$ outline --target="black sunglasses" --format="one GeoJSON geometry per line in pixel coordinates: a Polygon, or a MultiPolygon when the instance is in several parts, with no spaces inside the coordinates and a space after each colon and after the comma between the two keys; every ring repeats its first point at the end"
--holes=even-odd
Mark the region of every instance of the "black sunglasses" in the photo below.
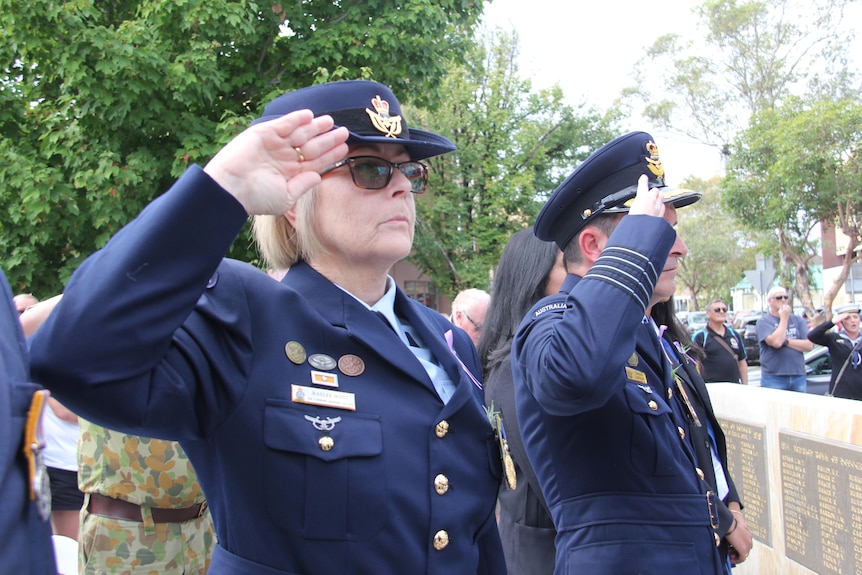
{"type": "Polygon", "coordinates": [[[725,307],[717,307],[712,310],[715,313],[725,313],[727,310],[727,308],[725,307]]]}
{"type": "Polygon", "coordinates": [[[775,296],[773,296],[773,299],[778,300],[787,300],[789,296],[785,295],[777,296],[779,295],[775,296]]]}
{"type": "Polygon", "coordinates": [[[398,170],[410,181],[412,193],[423,193],[427,190],[428,172],[428,167],[420,162],[412,161],[393,163],[383,158],[372,156],[357,156],[342,160],[324,169],[320,174],[322,176],[345,165],[349,167],[354,184],[359,188],[373,190],[382,189],[389,185],[394,169],[398,170]]]}

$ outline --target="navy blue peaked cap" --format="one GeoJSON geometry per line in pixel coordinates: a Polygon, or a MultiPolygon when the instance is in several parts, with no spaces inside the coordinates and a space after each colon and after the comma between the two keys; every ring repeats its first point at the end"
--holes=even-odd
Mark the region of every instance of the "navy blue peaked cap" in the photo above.
{"type": "Polygon", "coordinates": [[[638,178],[643,174],[649,176],[649,188],[662,188],[666,203],[671,203],[676,207],[682,207],[698,201],[702,194],[690,190],[666,188],[664,169],[652,136],[644,132],[631,132],[615,139],[601,147],[580,164],[556,189],[539,214],[534,225],[534,233],[539,239],[555,242],[562,250],[591,219],[602,213],[618,213],[627,212],[636,194],[638,178]]]}
{"type": "Polygon", "coordinates": [[[351,80],[315,85],[289,92],[278,97],[266,106],[261,117],[253,122],[253,124],[275,119],[299,109],[310,109],[315,116],[326,115],[333,117],[336,127],[345,126],[349,131],[348,145],[377,144],[400,144],[405,147],[412,160],[420,160],[456,150],[455,145],[445,137],[430,132],[409,127],[402,113],[399,102],[389,87],[376,82],[361,80],[351,80]]]}

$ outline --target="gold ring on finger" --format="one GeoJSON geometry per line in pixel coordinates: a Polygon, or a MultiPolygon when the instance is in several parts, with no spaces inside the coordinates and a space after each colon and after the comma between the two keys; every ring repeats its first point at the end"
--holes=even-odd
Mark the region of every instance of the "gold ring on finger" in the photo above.
{"type": "Polygon", "coordinates": [[[296,146],[298,147],[294,147],[295,152],[297,153],[299,163],[304,162],[304,156],[300,147],[296,146]]]}

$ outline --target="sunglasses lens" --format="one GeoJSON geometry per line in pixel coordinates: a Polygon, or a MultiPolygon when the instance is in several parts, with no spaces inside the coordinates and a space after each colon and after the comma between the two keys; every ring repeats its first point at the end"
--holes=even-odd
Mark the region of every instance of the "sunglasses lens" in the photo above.
{"type": "Polygon", "coordinates": [[[721,307],[717,307],[712,310],[716,313],[723,313],[727,311],[726,308],[721,307]]]}
{"type": "Polygon", "coordinates": [[[418,162],[407,162],[400,164],[399,168],[402,173],[411,182],[411,191],[415,193],[421,193],[425,191],[428,178],[428,173],[425,165],[418,162]]]}
{"type": "Polygon", "coordinates": [[[361,188],[370,189],[382,189],[388,184],[391,172],[391,165],[383,159],[370,157],[355,158],[350,164],[350,168],[355,184],[361,188]]]}

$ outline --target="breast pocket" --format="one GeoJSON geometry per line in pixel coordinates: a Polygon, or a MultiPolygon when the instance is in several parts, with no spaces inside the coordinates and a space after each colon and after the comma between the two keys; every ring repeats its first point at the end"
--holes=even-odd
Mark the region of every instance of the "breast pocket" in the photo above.
{"type": "Polygon", "coordinates": [[[286,400],[268,400],[264,416],[264,442],[271,450],[267,455],[264,480],[269,512],[275,522],[293,533],[314,539],[359,541],[371,538],[382,529],[386,521],[387,489],[383,455],[383,441],[381,424],[378,416],[294,404],[286,400]]]}
{"type": "Polygon", "coordinates": [[[632,429],[630,457],[635,470],[648,475],[671,475],[676,472],[675,458],[671,455],[676,446],[671,444],[680,440],[673,432],[674,428],[670,407],[656,394],[658,390],[650,385],[650,391],[645,391],[644,386],[628,381],[625,387],[626,400],[632,413],[632,429]]]}

